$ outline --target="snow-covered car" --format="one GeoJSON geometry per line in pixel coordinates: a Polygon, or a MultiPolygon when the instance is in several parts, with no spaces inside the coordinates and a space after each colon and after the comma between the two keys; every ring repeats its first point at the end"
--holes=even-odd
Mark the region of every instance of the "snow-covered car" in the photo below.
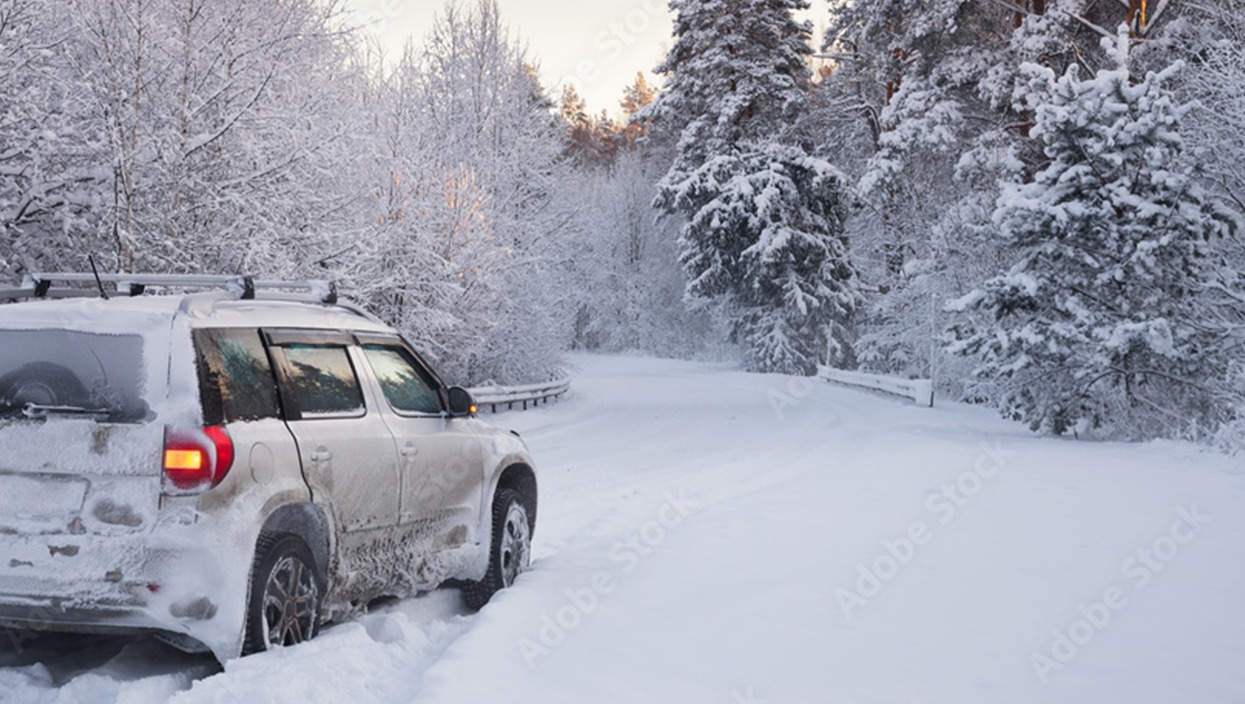
{"type": "Polygon", "coordinates": [[[537,505],[535,466],[518,434],[499,431],[477,420],[470,392],[446,385],[397,332],[357,306],[337,299],[335,288],[318,282],[264,283],[241,277],[31,275],[23,288],[1,292],[0,331],[0,627],[71,632],[152,632],[183,648],[208,648],[221,660],[310,639],[324,622],[350,616],[381,595],[406,596],[447,584],[459,586],[469,606],[479,608],[527,567],[537,505]]]}

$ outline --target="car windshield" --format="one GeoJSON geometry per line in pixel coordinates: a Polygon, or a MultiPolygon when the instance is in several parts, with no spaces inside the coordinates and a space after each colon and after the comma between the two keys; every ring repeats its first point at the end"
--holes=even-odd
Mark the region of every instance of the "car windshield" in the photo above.
{"type": "Polygon", "coordinates": [[[148,415],[148,407],[143,398],[143,338],[137,335],[110,335],[55,329],[36,330],[0,330],[0,418],[44,419],[54,416],[87,417],[109,422],[139,422],[148,415]]]}

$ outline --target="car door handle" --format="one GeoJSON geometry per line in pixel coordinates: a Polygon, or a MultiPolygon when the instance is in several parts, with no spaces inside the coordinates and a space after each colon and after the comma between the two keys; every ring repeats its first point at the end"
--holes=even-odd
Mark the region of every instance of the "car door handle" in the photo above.
{"type": "Polygon", "coordinates": [[[311,453],[310,458],[313,463],[324,463],[329,462],[332,458],[332,453],[325,448],[322,447],[311,453]]]}
{"type": "Polygon", "coordinates": [[[413,443],[408,442],[400,451],[402,456],[409,459],[415,457],[419,452],[419,448],[413,443]]]}

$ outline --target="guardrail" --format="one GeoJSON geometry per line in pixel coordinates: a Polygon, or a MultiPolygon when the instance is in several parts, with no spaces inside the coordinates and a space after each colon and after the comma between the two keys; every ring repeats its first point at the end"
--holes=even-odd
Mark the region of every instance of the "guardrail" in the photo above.
{"type": "Polygon", "coordinates": [[[499,406],[505,405],[507,410],[515,408],[516,404],[521,404],[523,410],[527,410],[530,405],[534,407],[556,400],[569,391],[571,382],[569,378],[537,384],[505,387],[497,385],[483,386],[469,389],[478,408],[490,407],[491,412],[496,413],[499,406]]]}
{"type": "Polygon", "coordinates": [[[928,379],[902,379],[880,375],[847,371],[823,367],[819,369],[818,377],[827,381],[877,391],[908,398],[920,405],[933,407],[934,403],[933,382],[928,379]]]}

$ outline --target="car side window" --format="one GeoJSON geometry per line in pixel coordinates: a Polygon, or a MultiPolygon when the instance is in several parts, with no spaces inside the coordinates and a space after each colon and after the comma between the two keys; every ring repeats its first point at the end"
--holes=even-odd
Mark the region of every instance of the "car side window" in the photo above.
{"type": "Polygon", "coordinates": [[[205,423],[209,425],[219,425],[229,422],[281,417],[277,387],[266,350],[257,329],[200,329],[192,332],[196,349],[201,399],[205,423]]]}
{"type": "Polygon", "coordinates": [[[361,388],[345,347],[293,344],[282,347],[286,363],[286,376],[294,400],[302,416],[360,416],[366,413],[361,388]]]}
{"type": "Polygon", "coordinates": [[[439,414],[442,410],[440,398],[435,387],[411,356],[408,350],[399,346],[367,344],[362,347],[389,404],[399,412],[430,414],[439,414]]]}

